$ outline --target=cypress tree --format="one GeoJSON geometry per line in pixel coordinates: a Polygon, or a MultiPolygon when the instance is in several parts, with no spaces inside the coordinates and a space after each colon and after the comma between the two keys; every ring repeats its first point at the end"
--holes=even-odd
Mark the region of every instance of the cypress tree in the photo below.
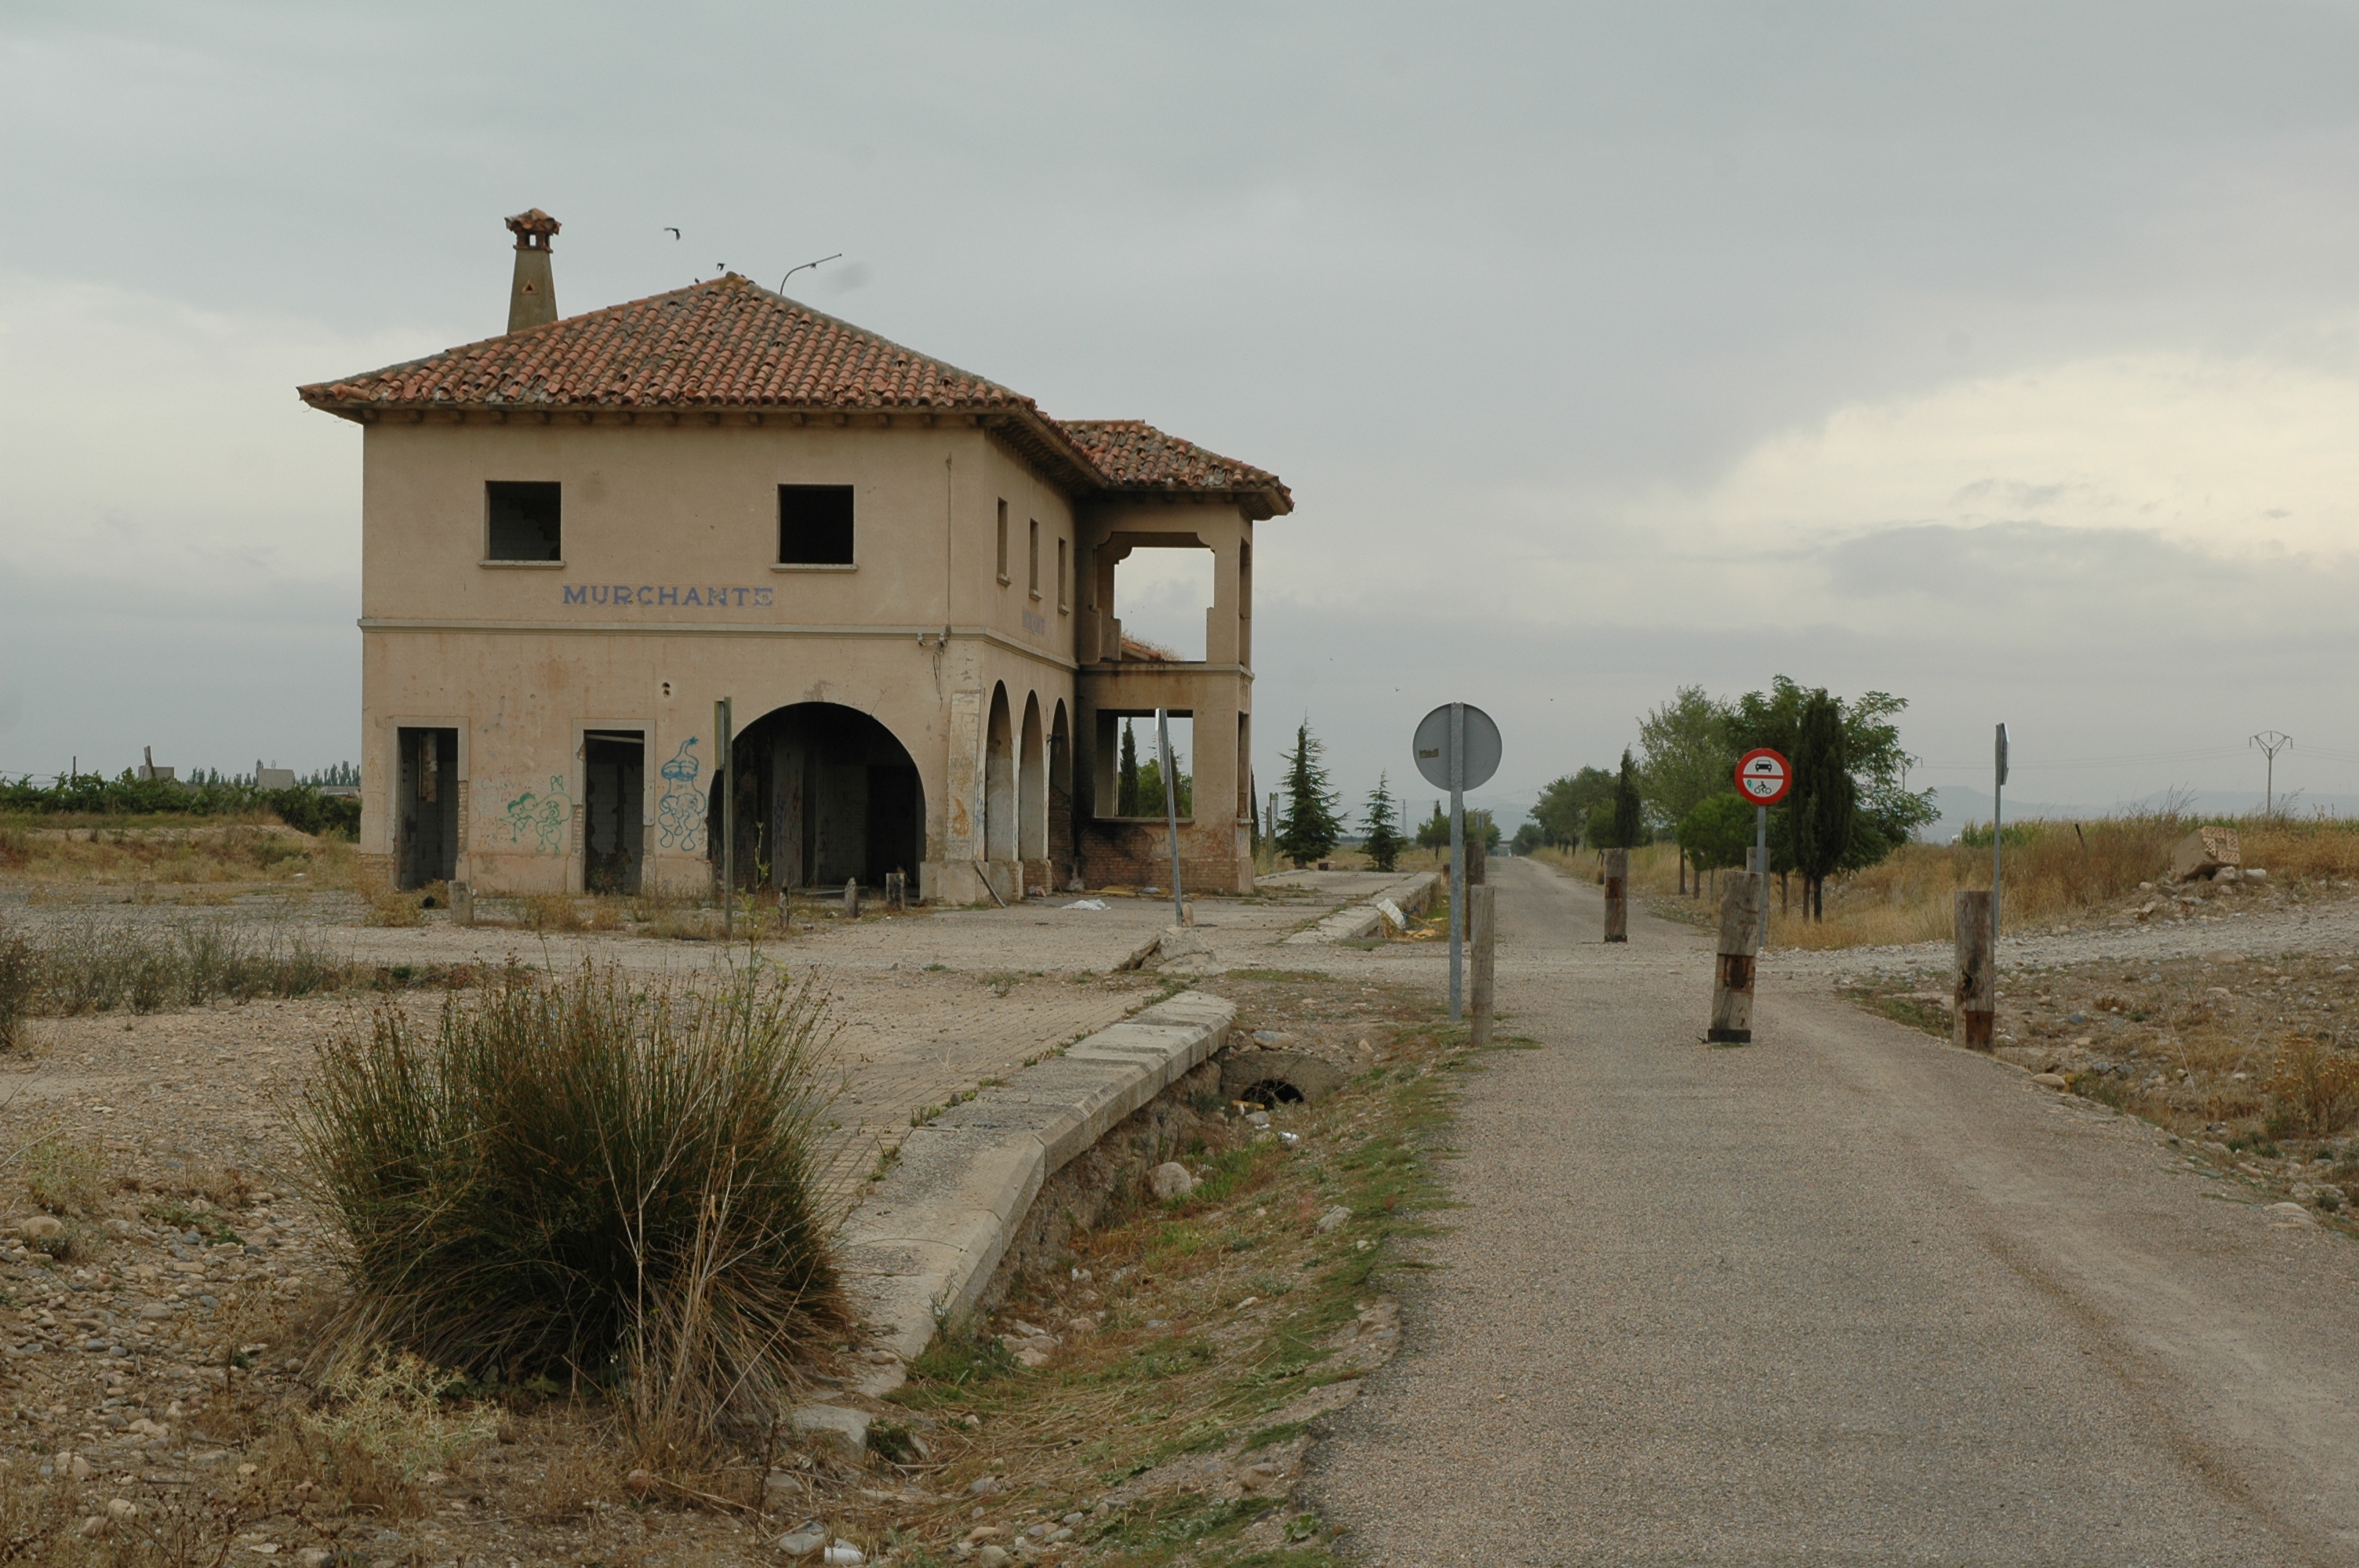
{"type": "Polygon", "coordinates": [[[1793,786],[1788,801],[1795,863],[1804,878],[1805,912],[1814,920],[1823,920],[1823,880],[1840,867],[1850,846],[1857,787],[1851,774],[1840,701],[1821,688],[1811,691],[1803,703],[1796,730],[1793,786]]]}
{"type": "Polygon", "coordinates": [[[1613,799],[1614,848],[1634,849],[1644,840],[1643,808],[1636,767],[1630,751],[1625,748],[1622,755],[1613,799]]]}
{"type": "Polygon", "coordinates": [[[1131,721],[1125,719],[1117,787],[1116,816],[1126,817],[1139,816],[1139,767],[1135,732],[1131,721]]]}
{"type": "Polygon", "coordinates": [[[1341,820],[1334,795],[1329,786],[1327,772],[1319,760],[1324,746],[1308,734],[1307,720],[1299,727],[1296,750],[1286,759],[1288,772],[1285,810],[1278,822],[1276,839],[1279,851],[1299,867],[1331,853],[1341,834],[1341,820]]]}
{"type": "Polygon", "coordinates": [[[1394,870],[1403,841],[1397,827],[1397,816],[1393,800],[1388,792],[1388,776],[1380,771],[1379,784],[1368,797],[1365,813],[1368,827],[1364,848],[1375,870],[1388,872],[1394,870]]]}

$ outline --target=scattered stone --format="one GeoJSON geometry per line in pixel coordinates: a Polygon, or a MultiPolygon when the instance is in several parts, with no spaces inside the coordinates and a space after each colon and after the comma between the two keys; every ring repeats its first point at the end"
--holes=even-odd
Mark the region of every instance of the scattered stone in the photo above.
{"type": "Polygon", "coordinates": [[[1197,1182],[1185,1166],[1176,1162],[1168,1162],[1156,1167],[1149,1176],[1150,1185],[1158,1201],[1168,1203],[1190,1195],[1197,1182]]]}
{"type": "Polygon", "coordinates": [[[988,1475],[978,1478],[970,1484],[967,1489],[970,1495],[980,1498],[996,1495],[1005,1489],[1005,1482],[1000,1476],[988,1475]]]}
{"type": "Polygon", "coordinates": [[[825,1434],[833,1436],[854,1453],[865,1452],[870,1418],[864,1412],[831,1405],[811,1405],[798,1408],[789,1413],[789,1427],[799,1434],[825,1434]]]}
{"type": "Polygon", "coordinates": [[[1352,1211],[1346,1206],[1339,1205],[1331,1207],[1322,1214],[1316,1224],[1316,1230],[1321,1234],[1330,1233],[1349,1221],[1352,1211]]]}
{"type": "Polygon", "coordinates": [[[998,1545],[984,1545],[975,1552],[974,1559],[977,1568],[1006,1568],[1012,1560],[1008,1552],[998,1545]]]}
{"type": "Polygon", "coordinates": [[[2311,1215],[2301,1204],[2293,1202],[2281,1202],[2267,1206],[2263,1212],[2269,1217],[2273,1225],[2298,1225],[2306,1227],[2315,1224],[2311,1215]]]}
{"type": "Polygon", "coordinates": [[[839,1539],[826,1548],[821,1561],[829,1568],[858,1568],[867,1561],[859,1548],[845,1541],[839,1539]]]}
{"type": "Polygon", "coordinates": [[[2173,850],[2172,871],[2176,879],[2184,882],[2199,877],[2214,875],[2223,870],[2237,866],[2241,860],[2240,840],[2234,829],[2211,827],[2195,829],[2185,837],[2173,850]]]}
{"type": "Polygon", "coordinates": [[[804,1556],[819,1552],[826,1543],[827,1538],[823,1530],[814,1523],[806,1524],[784,1535],[777,1542],[777,1549],[792,1556],[804,1556]]]}
{"type": "Polygon", "coordinates": [[[627,1473],[624,1483],[625,1491],[636,1499],[645,1499],[657,1490],[658,1479],[652,1472],[643,1468],[634,1468],[627,1473]]]}

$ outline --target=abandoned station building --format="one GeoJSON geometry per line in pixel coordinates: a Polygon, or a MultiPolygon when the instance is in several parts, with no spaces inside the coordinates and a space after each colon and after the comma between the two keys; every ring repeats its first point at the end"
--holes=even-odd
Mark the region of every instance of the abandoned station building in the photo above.
{"type": "Polygon", "coordinates": [[[1114,816],[1118,723],[1161,708],[1192,719],[1192,815],[1179,825],[1183,877],[1204,891],[1249,890],[1252,546],[1255,523],[1292,510],[1279,479],[1132,420],[1059,421],[1019,393],[870,334],[732,274],[673,292],[560,319],[549,258],[558,222],[535,210],[507,221],[516,249],[507,333],[427,358],[299,389],[306,403],[364,427],[364,854],[404,887],[462,878],[485,892],[692,890],[712,884],[722,842],[713,704],[733,703],[738,887],[874,886],[897,870],[929,901],[1016,900],[1030,888],[1163,882],[1170,866],[1165,822],[1114,816]],[[1125,640],[1114,612],[1117,566],[1136,549],[1209,549],[1214,585],[1202,661],[1180,662],[1125,640]]]}

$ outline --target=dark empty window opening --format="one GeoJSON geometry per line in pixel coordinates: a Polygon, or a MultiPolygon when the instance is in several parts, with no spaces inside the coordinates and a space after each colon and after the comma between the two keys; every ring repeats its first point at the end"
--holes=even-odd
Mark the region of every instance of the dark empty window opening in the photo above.
{"type": "Polygon", "coordinates": [[[996,579],[1003,586],[1009,582],[1008,507],[1004,498],[997,502],[996,526],[996,579]]]}
{"type": "Polygon", "coordinates": [[[486,485],[487,509],[487,559],[497,561],[561,561],[561,484],[552,481],[488,481],[486,485]]]}
{"type": "Polygon", "coordinates": [[[1058,607],[1060,613],[1070,611],[1068,564],[1068,547],[1066,539],[1060,538],[1057,542],[1057,576],[1058,607]]]}
{"type": "Polygon", "coordinates": [[[850,485],[779,485],[779,565],[849,566],[854,564],[854,492],[850,485]]]}
{"type": "Polygon", "coordinates": [[[1029,521],[1027,554],[1027,588],[1032,598],[1040,598],[1040,525],[1035,518],[1029,521]]]}

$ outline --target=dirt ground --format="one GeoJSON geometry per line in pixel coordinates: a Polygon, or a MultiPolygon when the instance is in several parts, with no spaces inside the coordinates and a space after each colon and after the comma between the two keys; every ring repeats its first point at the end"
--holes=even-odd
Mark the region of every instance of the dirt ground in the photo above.
{"type": "MultiPolygon", "coordinates": [[[[1171,917],[1168,905],[1112,895],[1096,910],[1052,903],[848,920],[821,905],[752,948],[673,940],[646,929],[534,930],[496,903],[469,928],[433,910],[386,927],[359,893],[203,889],[193,905],[167,887],[27,887],[0,885],[0,919],[37,932],[80,921],[218,922],[309,933],[385,989],[164,1011],[33,1018],[0,1083],[0,1541],[49,1541],[58,1562],[213,1562],[213,1546],[296,1562],[634,1563],[785,1561],[777,1541],[807,1517],[895,1562],[947,1561],[985,1512],[1028,1509],[1013,1480],[1004,1502],[945,1504],[934,1476],[986,1461],[1006,1477],[1025,1459],[1027,1422],[936,1435],[934,1462],[908,1468],[778,1433],[742,1454],[634,1480],[600,1414],[549,1391],[503,1390],[497,1408],[473,1413],[464,1390],[418,1400],[397,1386],[325,1390],[316,1379],[314,1324],[342,1290],[332,1228],[310,1184],[286,1114],[320,1040],[387,1005],[426,1019],[473,979],[507,961],[685,973],[752,959],[819,974],[838,1024],[836,1199],[848,1207],[880,1152],[934,1105],[988,1088],[1040,1054],[1115,1021],[1176,984],[1136,965],[1171,917]],[[361,1409],[376,1410],[392,1439],[358,1444],[345,1429],[361,1409]]],[[[1257,1023],[1298,1031],[1322,1010],[1316,976],[1256,979],[1277,942],[1355,894],[1358,881],[1339,873],[1253,900],[1200,900],[1199,935],[1262,1011],[1257,1023]]],[[[1112,1348],[1162,1339],[1174,1317],[1124,1307],[1182,1290],[1190,1324],[1210,1321],[1216,1272],[1161,1282],[1142,1273],[1103,1288],[1112,1348]]],[[[1238,1121],[1236,1183],[1266,1188],[1282,1174],[1256,1163],[1295,1144],[1238,1121]]],[[[1385,1041],[1397,1002],[1348,1000],[1340,1060],[1373,1032],[1385,1041]]],[[[811,1370],[821,1392],[849,1379],[861,1346],[849,1342],[811,1370]]],[[[1123,1520],[1157,1517],[1153,1480],[1134,1484],[1117,1503],[1123,1520]]],[[[1093,1528],[1055,1544],[1027,1537],[1020,1556],[1074,1556],[1093,1528]]],[[[1271,1238],[1329,1248],[1335,1227],[1293,1238],[1291,1208],[1271,1238]]],[[[1023,1310],[1042,1314],[1037,1282],[1019,1282],[1023,1310]]],[[[1126,1195],[1120,1214],[1152,1212],[1152,1195],[1126,1195]]],[[[916,1431],[936,1418],[911,1405],[901,1418],[916,1431]]]]}

